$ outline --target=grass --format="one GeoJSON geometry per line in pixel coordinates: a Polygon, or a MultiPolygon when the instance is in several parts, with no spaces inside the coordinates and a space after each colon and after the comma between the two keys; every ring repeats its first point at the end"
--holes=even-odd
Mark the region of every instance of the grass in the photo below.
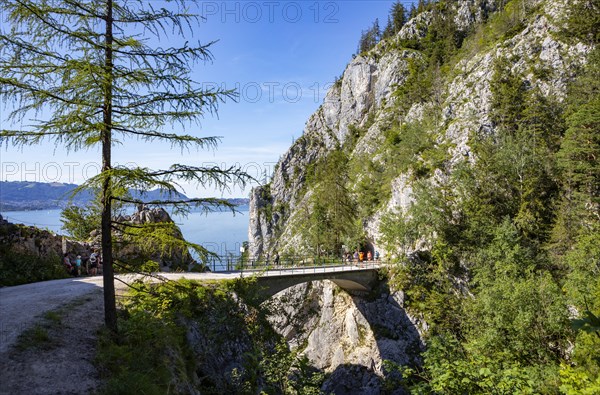
{"type": "Polygon", "coordinates": [[[62,336],[62,328],[63,320],[67,313],[75,308],[84,304],[92,300],[92,296],[87,296],[75,299],[57,309],[48,311],[41,316],[40,321],[30,328],[22,332],[17,339],[15,346],[18,350],[23,351],[31,349],[38,350],[50,350],[59,346],[61,341],[57,340],[62,336]]]}
{"type": "Polygon", "coordinates": [[[49,315],[47,313],[44,317],[43,322],[36,324],[19,335],[15,346],[19,351],[23,351],[32,349],[37,350],[50,350],[58,346],[59,342],[56,337],[56,330],[60,328],[61,322],[61,317],[55,314],[49,315]],[[51,318],[46,318],[47,314],[51,318]]]}
{"type": "Polygon", "coordinates": [[[53,310],[54,311],[49,311],[47,312],[43,315],[44,319],[48,321],[56,324],[60,324],[62,319],[62,315],[60,312],[53,310]]]}

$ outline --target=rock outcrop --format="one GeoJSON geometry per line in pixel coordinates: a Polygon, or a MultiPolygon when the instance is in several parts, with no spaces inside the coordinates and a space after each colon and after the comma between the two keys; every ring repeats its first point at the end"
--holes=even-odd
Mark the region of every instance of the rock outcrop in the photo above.
{"type": "Polygon", "coordinates": [[[63,253],[67,252],[73,261],[78,254],[85,258],[89,257],[92,247],[89,243],[73,241],[63,236],[31,226],[13,224],[5,220],[0,215],[0,285],[13,285],[61,278],[69,276],[63,265],[62,261],[63,253]]]}
{"type": "MultiPolygon", "coordinates": [[[[285,231],[286,223],[302,203],[304,187],[309,166],[325,156],[333,149],[344,144],[353,128],[362,128],[368,126],[377,109],[392,101],[393,87],[403,83],[407,74],[408,60],[416,56],[415,52],[407,50],[385,52],[381,47],[381,58],[376,53],[369,56],[358,56],[348,66],[341,79],[328,93],[322,106],[310,118],[306,125],[304,133],[283,156],[276,167],[270,186],[255,188],[251,194],[249,239],[250,255],[256,257],[263,252],[271,250],[276,242],[283,251],[291,247],[290,239],[276,237],[285,231]]],[[[379,123],[370,126],[369,132],[377,129],[379,123]]],[[[369,149],[359,146],[358,151],[369,149]]]]}
{"type": "Polygon", "coordinates": [[[381,393],[384,378],[388,378],[391,373],[384,368],[383,361],[387,360],[400,365],[415,366],[420,363],[418,354],[422,351],[423,343],[421,338],[422,324],[408,314],[403,305],[403,294],[399,292],[393,293],[382,283],[380,289],[375,292],[376,296],[364,297],[351,295],[341,290],[334,284],[328,281],[301,284],[281,292],[268,302],[271,315],[270,320],[275,329],[285,338],[291,348],[308,357],[314,367],[331,375],[323,387],[326,393],[346,394],[353,393],[381,393]]]}
{"type": "MultiPolygon", "coordinates": [[[[186,246],[182,244],[169,246],[166,250],[160,246],[158,240],[154,243],[150,240],[142,246],[135,242],[129,242],[127,236],[117,232],[116,237],[125,242],[120,244],[119,249],[117,249],[117,258],[125,262],[132,262],[143,263],[149,260],[157,263],[161,271],[181,270],[185,271],[189,270],[192,266],[197,264],[186,246]]],[[[184,241],[182,231],[176,226],[168,213],[165,209],[160,207],[150,208],[143,205],[138,205],[137,211],[130,215],[118,217],[116,222],[129,223],[133,225],[156,224],[164,223],[173,225],[169,232],[169,237],[176,241],[184,241]]],[[[100,240],[96,238],[96,244],[100,240]]]]}
{"type": "Polygon", "coordinates": [[[29,226],[13,224],[4,219],[0,215],[0,245],[11,248],[12,252],[27,254],[45,258],[52,256],[60,257],[65,252],[69,253],[73,258],[78,255],[85,256],[89,256],[92,247],[90,243],[75,241],[47,230],[37,228],[33,226],[29,226]]]}

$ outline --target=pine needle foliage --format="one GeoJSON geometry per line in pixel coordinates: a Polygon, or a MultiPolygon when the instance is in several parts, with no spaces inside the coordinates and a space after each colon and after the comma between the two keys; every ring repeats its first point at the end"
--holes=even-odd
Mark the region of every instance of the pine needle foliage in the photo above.
{"type": "MultiPolygon", "coordinates": [[[[162,205],[170,204],[185,212],[196,206],[231,206],[219,199],[194,199],[183,201],[172,198],[182,182],[226,189],[231,181],[243,184],[250,178],[237,168],[221,169],[174,164],[167,169],[154,170],[143,167],[114,166],[111,157],[112,147],[136,139],[149,143],[166,142],[182,151],[216,148],[219,137],[199,137],[198,128],[201,117],[215,113],[220,102],[235,96],[234,92],[220,89],[206,89],[193,77],[192,69],[196,64],[213,60],[210,48],[213,42],[192,41],[195,28],[202,18],[194,12],[196,2],[181,0],[160,2],[105,0],[76,1],[72,0],[1,0],[0,5],[3,20],[0,32],[0,97],[7,105],[6,119],[13,128],[1,128],[0,143],[20,147],[35,144],[53,144],[71,151],[101,147],[102,167],[100,174],[87,180],[76,192],[90,188],[100,190],[106,325],[116,331],[116,313],[114,293],[112,231],[116,228],[123,232],[130,225],[112,222],[111,207],[118,199],[133,203],[146,203],[141,199],[127,199],[118,192],[131,189],[149,190],[158,188],[164,192],[164,200],[149,202],[162,205]]],[[[148,233],[138,230],[133,232],[143,236],[148,233]]]]}

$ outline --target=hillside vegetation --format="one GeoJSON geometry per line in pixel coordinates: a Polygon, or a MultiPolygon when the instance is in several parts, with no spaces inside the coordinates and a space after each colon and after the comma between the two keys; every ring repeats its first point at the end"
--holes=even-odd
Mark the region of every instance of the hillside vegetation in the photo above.
{"type": "MultiPolygon", "coordinates": [[[[268,251],[339,254],[344,246],[350,250],[380,248],[396,263],[388,274],[391,285],[405,293],[405,309],[428,323],[422,366],[391,366],[405,377],[396,384],[414,393],[548,393],[589,394],[600,393],[600,48],[600,3],[596,1],[498,1],[421,2],[411,18],[395,36],[378,37],[377,31],[363,32],[358,55],[350,66],[387,59],[401,59],[405,67],[388,100],[371,99],[370,104],[346,129],[344,114],[332,120],[324,105],[310,120],[304,137],[284,156],[271,184],[254,197],[257,254],[268,251]],[[475,21],[466,26],[460,23],[462,14],[475,15],[475,21]],[[559,55],[548,57],[553,47],[559,55]]],[[[346,75],[330,93],[344,100],[346,75]]],[[[390,64],[376,63],[381,70],[390,64]]]]}

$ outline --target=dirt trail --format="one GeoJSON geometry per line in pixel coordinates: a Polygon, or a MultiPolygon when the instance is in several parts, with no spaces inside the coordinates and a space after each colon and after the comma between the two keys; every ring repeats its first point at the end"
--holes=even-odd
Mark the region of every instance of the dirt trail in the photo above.
{"type": "Polygon", "coordinates": [[[14,344],[19,334],[33,325],[37,317],[47,311],[54,310],[80,297],[102,289],[102,279],[99,275],[94,277],[72,278],[34,283],[18,286],[0,288],[0,354],[9,350],[10,346],[14,344]]]}
{"type": "MultiPolygon", "coordinates": [[[[17,286],[0,288],[0,354],[6,352],[15,342],[19,334],[32,326],[41,315],[45,312],[57,309],[73,300],[102,289],[102,276],[71,278],[34,283],[17,286]]],[[[208,280],[229,279],[239,277],[237,273],[160,273],[164,277],[171,280],[183,278],[199,280],[208,280]]],[[[118,277],[128,282],[140,276],[130,275],[119,275],[118,277]]],[[[115,286],[119,291],[128,288],[121,281],[115,281],[115,286]]]]}
{"type": "MultiPolygon", "coordinates": [[[[68,304],[59,310],[54,310],[43,317],[37,317],[36,330],[29,328],[22,338],[18,338],[14,346],[0,353],[0,394],[49,394],[89,394],[99,388],[101,382],[94,361],[96,355],[97,335],[103,323],[103,300],[101,288],[95,287],[90,291],[86,290],[83,296],[71,297],[68,304]]],[[[83,290],[77,287],[77,293],[83,290]]]]}
{"type": "MultiPolygon", "coordinates": [[[[104,318],[102,288],[102,277],[96,276],[48,281],[17,286],[0,288],[0,395],[31,394],[84,394],[93,393],[101,384],[97,370],[93,363],[96,353],[98,331],[102,328],[104,318]]],[[[164,277],[171,280],[183,278],[198,280],[220,280],[240,277],[240,273],[160,273],[164,277]]],[[[118,294],[128,289],[121,281],[115,281],[118,294]]],[[[120,279],[130,282],[140,276],[120,275],[120,279]]]]}
{"type": "MultiPolygon", "coordinates": [[[[33,394],[84,394],[93,393],[101,384],[97,370],[93,363],[96,353],[98,331],[102,328],[104,318],[102,289],[102,277],[96,276],[48,281],[17,286],[0,288],[0,395],[33,394]],[[23,334],[27,335],[19,338],[23,334]]],[[[232,273],[162,273],[164,277],[172,280],[186,278],[199,280],[232,279],[240,275],[232,273]]],[[[116,281],[115,286],[119,294],[128,288],[123,283],[116,281]]],[[[129,283],[136,276],[118,276],[129,283]]]]}

